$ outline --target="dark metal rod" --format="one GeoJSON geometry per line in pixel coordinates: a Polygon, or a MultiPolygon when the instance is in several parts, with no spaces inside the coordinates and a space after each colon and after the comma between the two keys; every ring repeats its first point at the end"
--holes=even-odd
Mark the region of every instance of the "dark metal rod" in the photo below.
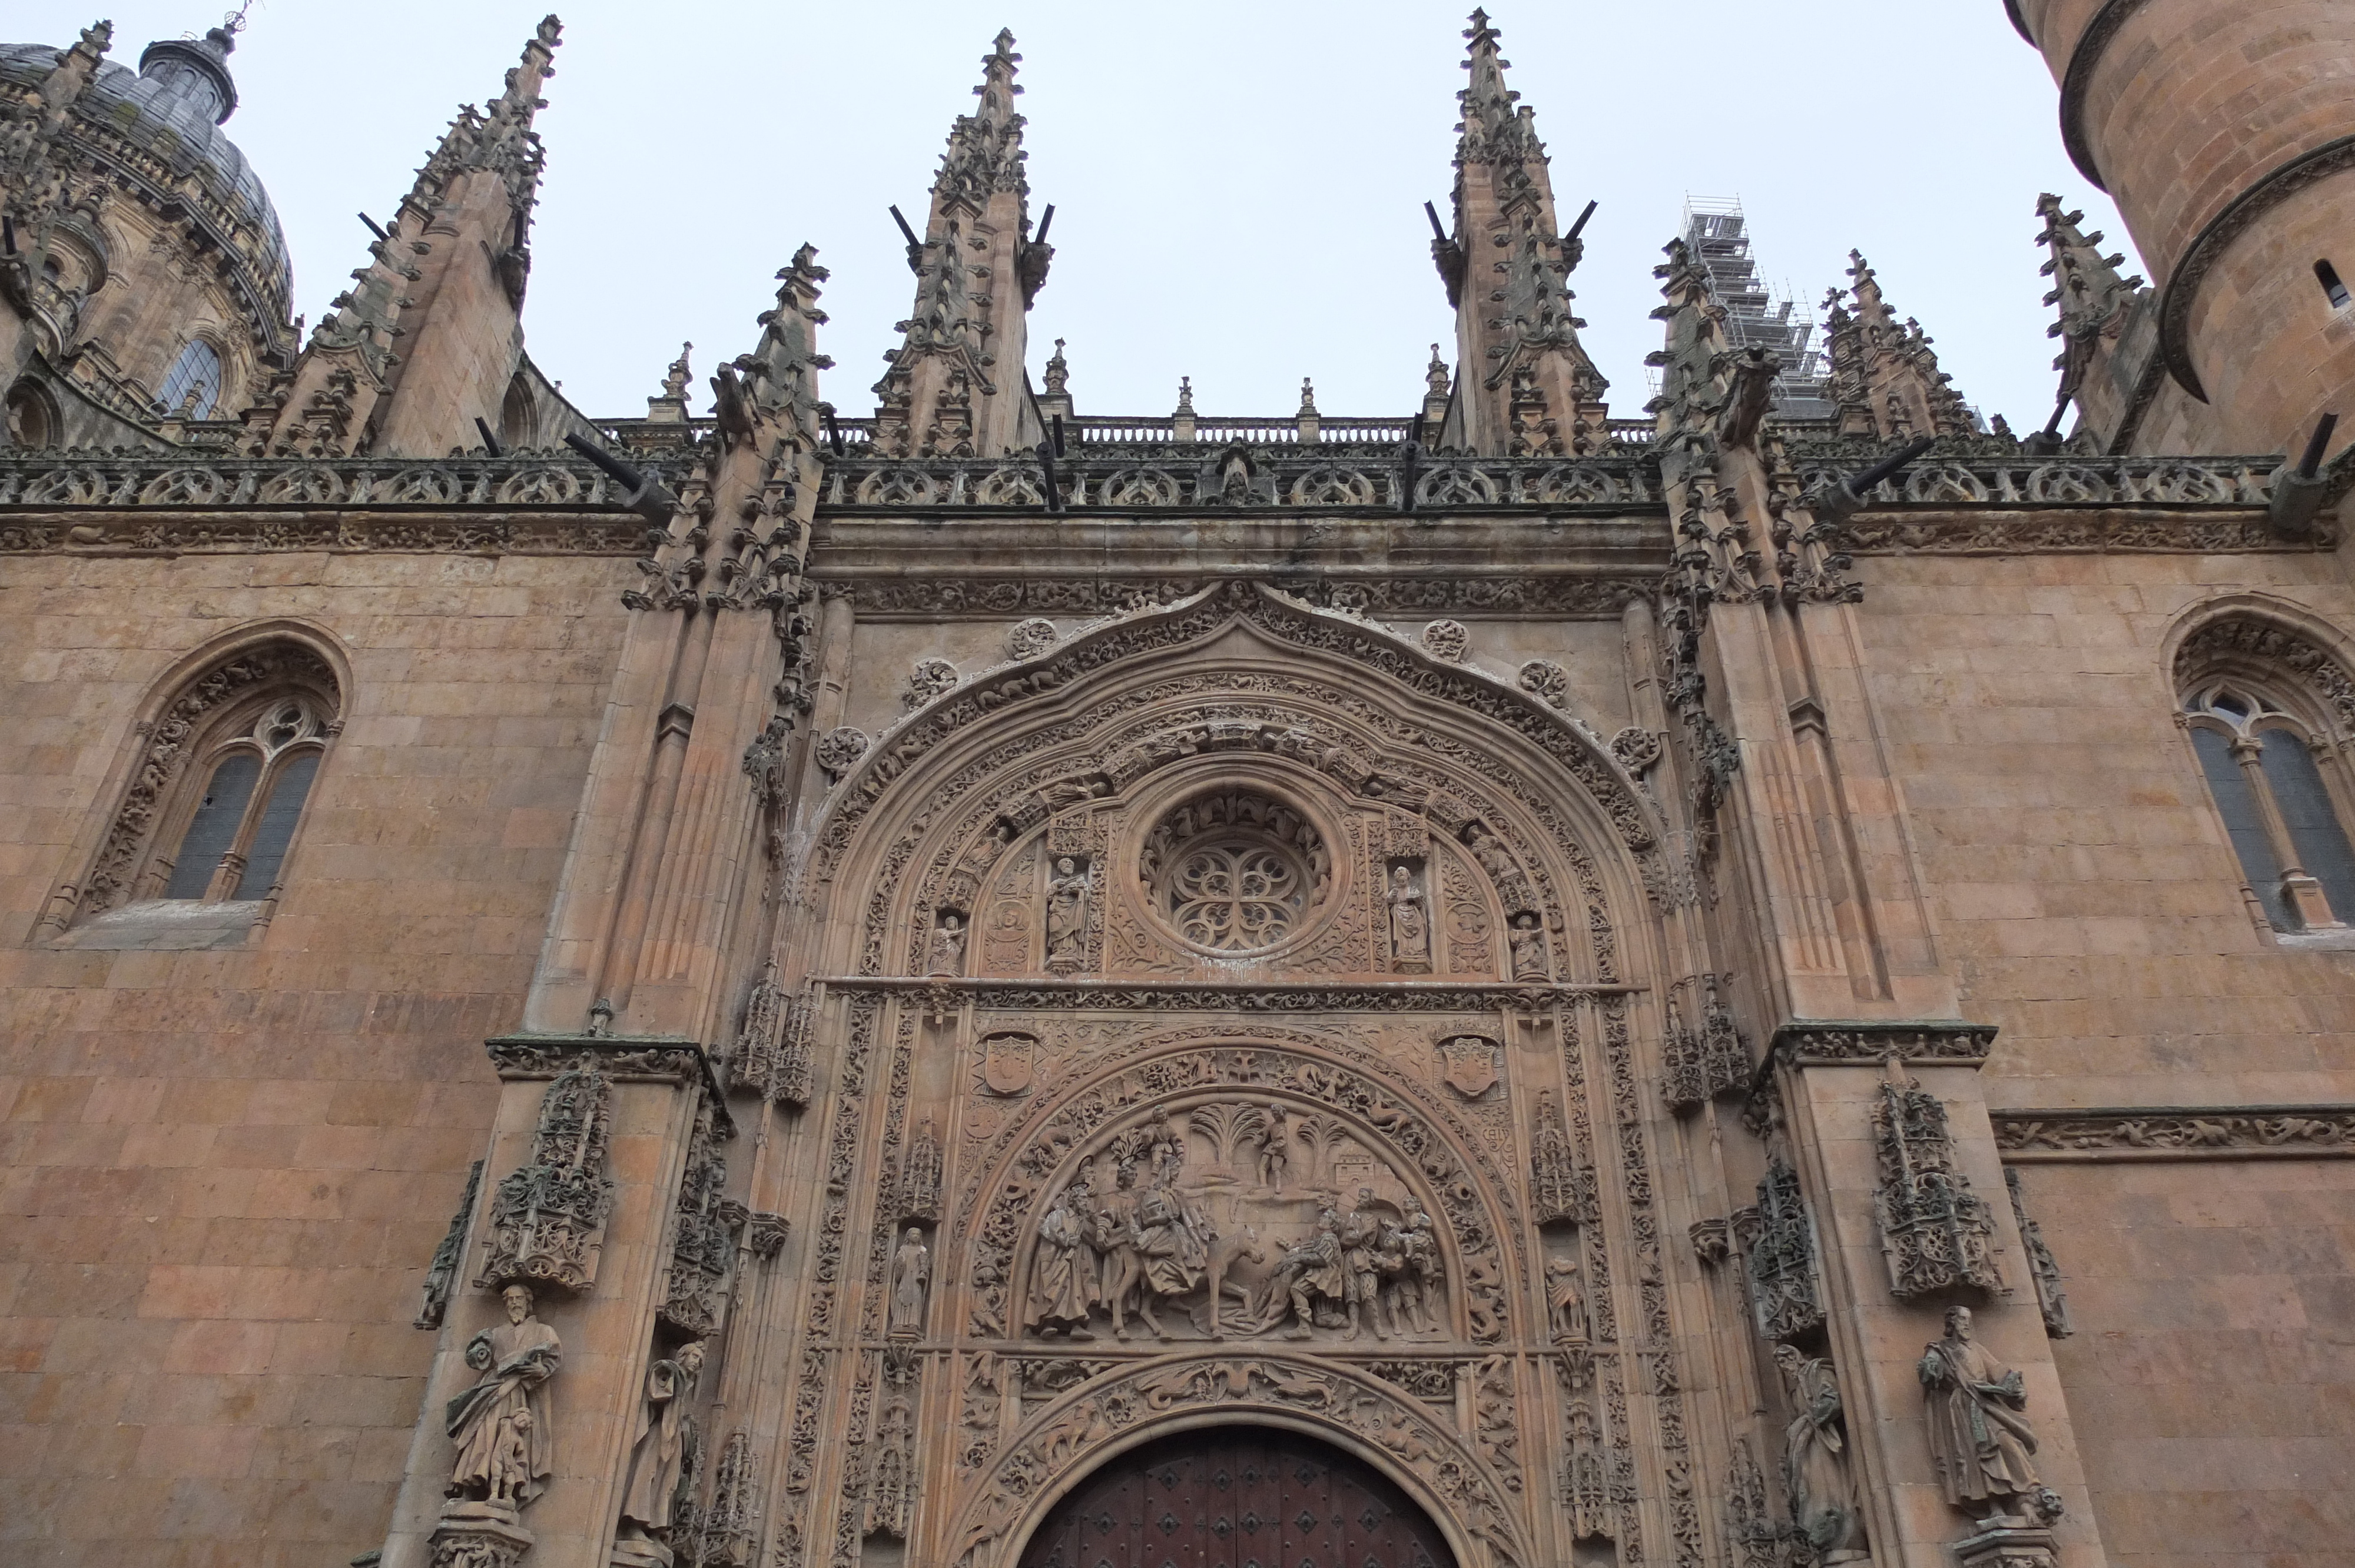
{"type": "Polygon", "coordinates": [[[2326,449],[2335,429],[2338,418],[2335,412],[2326,412],[2321,416],[2299,461],[2297,471],[2299,478],[2311,479],[2315,477],[2326,449]]]}
{"type": "Polygon", "coordinates": [[[1040,461],[1048,508],[1052,513],[1061,513],[1062,504],[1054,467],[1055,453],[1051,442],[1043,440],[1038,445],[1037,452],[1040,461]]]}
{"type": "Polygon", "coordinates": [[[474,422],[490,456],[496,458],[504,457],[505,453],[495,435],[484,418],[476,416],[474,422]]]}
{"type": "Polygon", "coordinates": [[[894,205],[890,207],[889,210],[903,235],[908,245],[911,247],[921,247],[922,243],[910,226],[899,208],[894,205]]]}
{"type": "Polygon", "coordinates": [[[636,469],[576,432],[568,432],[564,438],[565,444],[582,456],[609,477],[637,490],[647,484],[646,476],[636,469]]]}
{"type": "Polygon", "coordinates": [[[1924,452],[1934,444],[1934,437],[1922,437],[1878,461],[1863,471],[1846,482],[1846,486],[1852,494],[1861,498],[1875,486],[1894,474],[1924,452]]]}
{"type": "Polygon", "coordinates": [[[1590,199],[1565,238],[1572,240],[1578,238],[1582,230],[1597,208],[1599,199],[1590,199]]]}
{"type": "Polygon", "coordinates": [[[2050,418],[2042,432],[2047,437],[2057,438],[2062,419],[2073,399],[2073,394],[2063,394],[2059,399],[2050,418]]]}
{"type": "Polygon", "coordinates": [[[389,240],[389,237],[388,231],[378,224],[363,210],[357,215],[361,222],[373,233],[379,241],[389,240]]]}
{"type": "Polygon", "coordinates": [[[1050,203],[1045,207],[1038,229],[1031,242],[1037,244],[1044,244],[1056,210],[1054,204],[1050,203]]]}
{"type": "Polygon", "coordinates": [[[820,408],[821,418],[829,445],[837,456],[842,455],[845,449],[844,440],[837,424],[836,412],[831,406],[822,405],[820,408]]]}
{"type": "Polygon", "coordinates": [[[1055,456],[1060,458],[1065,455],[1064,420],[1060,413],[1052,417],[1052,444],[1055,456]]]}
{"type": "Polygon", "coordinates": [[[1450,238],[1436,212],[1434,205],[1429,201],[1425,201],[1423,207],[1435,238],[1443,242],[1450,238]]]}
{"type": "Polygon", "coordinates": [[[14,255],[17,252],[13,217],[0,217],[0,253],[14,255]]]}

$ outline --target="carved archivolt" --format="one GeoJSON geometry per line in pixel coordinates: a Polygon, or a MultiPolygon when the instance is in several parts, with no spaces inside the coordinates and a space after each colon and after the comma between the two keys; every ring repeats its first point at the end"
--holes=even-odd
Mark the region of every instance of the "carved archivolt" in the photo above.
{"type": "Polygon", "coordinates": [[[1327,1440],[1375,1465],[1409,1491],[1452,1540],[1465,1568],[1519,1568],[1536,1562],[1500,1476],[1423,1403],[1359,1369],[1273,1355],[1189,1354],[1138,1362],[1119,1375],[1082,1384],[1038,1413],[996,1455],[955,1515],[942,1557],[960,1568],[996,1568],[1006,1563],[1048,1508],[1087,1472],[1108,1458],[1170,1429],[1216,1420],[1288,1427],[1327,1440]]]}

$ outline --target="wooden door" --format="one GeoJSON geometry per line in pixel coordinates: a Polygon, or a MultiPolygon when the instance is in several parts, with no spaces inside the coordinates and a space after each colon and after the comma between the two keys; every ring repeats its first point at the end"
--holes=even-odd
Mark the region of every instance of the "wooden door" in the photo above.
{"type": "Polygon", "coordinates": [[[1025,1550],[1021,1568],[1454,1568],[1454,1558],[1428,1518],[1390,1482],[1359,1460],[1316,1441],[1278,1430],[1233,1426],[1185,1433],[1124,1454],[1087,1478],[1050,1514],[1025,1550]]]}

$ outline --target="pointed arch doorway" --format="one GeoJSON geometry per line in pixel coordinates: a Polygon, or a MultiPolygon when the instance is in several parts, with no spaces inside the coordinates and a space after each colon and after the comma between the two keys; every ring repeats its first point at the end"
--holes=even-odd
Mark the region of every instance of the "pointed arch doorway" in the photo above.
{"type": "Polygon", "coordinates": [[[1042,1521],[1023,1552],[1020,1568],[1455,1568],[1455,1559],[1431,1520],[1393,1484],[1367,1464],[1328,1445],[1292,1432],[1258,1426],[1225,1425],[1188,1430],[1117,1456],[1082,1481],[1042,1521]]]}

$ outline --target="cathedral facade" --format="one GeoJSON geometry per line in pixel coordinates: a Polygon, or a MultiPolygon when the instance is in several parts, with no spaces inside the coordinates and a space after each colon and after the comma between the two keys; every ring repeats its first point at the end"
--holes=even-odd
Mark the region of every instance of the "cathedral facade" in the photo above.
{"type": "Polygon", "coordinates": [[[1572,313],[1580,244],[1486,16],[1470,19],[1454,202],[1431,248],[1456,341],[1385,415],[1090,415],[1025,331],[1054,253],[1029,210],[1012,37],[996,37],[907,246],[914,304],[871,403],[826,373],[822,265],[805,246],[694,417],[683,356],[641,417],[573,409],[523,344],[551,16],[485,109],[464,109],[307,339],[271,200],[229,140],[231,30],[110,60],[111,31],[0,49],[0,1561],[34,1565],[504,1568],[2325,1568],[2355,1521],[2355,596],[2341,520],[2355,383],[2355,8],[2339,0],[2006,0],[2055,76],[2069,154],[2117,202],[2155,278],[2133,278],[2058,196],[2037,203],[2060,378],[2043,431],[1985,428],[1861,255],[1828,308],[1820,364],[1754,290],[1737,217],[1700,213],[1662,253],[1657,397],[1615,413],[1572,313]]]}

